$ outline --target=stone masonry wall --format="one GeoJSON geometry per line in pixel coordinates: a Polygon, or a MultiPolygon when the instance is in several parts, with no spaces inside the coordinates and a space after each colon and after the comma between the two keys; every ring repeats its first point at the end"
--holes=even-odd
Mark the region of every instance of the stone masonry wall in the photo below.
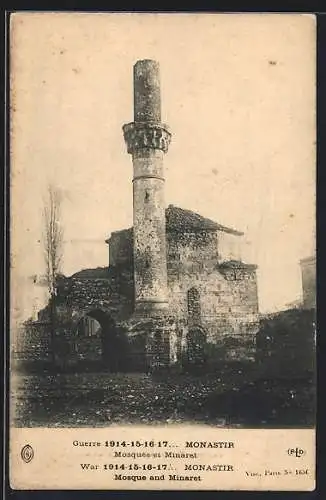
{"type": "Polygon", "coordinates": [[[193,273],[200,272],[204,265],[206,269],[213,268],[216,264],[218,256],[218,250],[217,233],[209,231],[204,232],[184,233],[167,232],[167,239],[168,263],[168,272],[173,273],[174,269],[178,273],[193,273]]]}
{"type": "Polygon", "coordinates": [[[256,273],[254,267],[246,267],[235,276],[233,272],[218,266],[216,257],[217,241],[216,233],[208,232],[204,234],[186,234],[179,236],[168,235],[169,250],[168,271],[169,307],[171,315],[176,317],[179,334],[173,343],[182,343],[175,348],[178,353],[187,348],[186,336],[189,328],[188,319],[188,291],[194,287],[199,293],[201,324],[207,332],[208,358],[242,359],[246,358],[253,359],[255,346],[255,336],[258,330],[258,302],[256,273]]]}
{"type": "MultiPolygon", "coordinates": [[[[254,348],[254,337],[258,330],[257,293],[255,272],[249,278],[237,281],[227,281],[219,271],[203,271],[196,276],[185,274],[181,276],[175,272],[169,274],[170,309],[171,315],[176,317],[182,331],[182,337],[181,341],[185,347],[185,338],[188,328],[188,308],[187,293],[193,287],[197,289],[200,297],[201,323],[207,332],[207,342],[221,351],[228,345],[227,352],[220,356],[232,358],[247,356],[250,343],[250,350],[254,348]]],[[[249,357],[254,356],[251,352],[249,357]]]]}
{"type": "Polygon", "coordinates": [[[133,236],[132,229],[126,229],[126,230],[114,232],[112,233],[110,239],[106,241],[109,245],[109,266],[124,266],[130,268],[133,264],[133,236]]]}
{"type": "MultiPolygon", "coordinates": [[[[242,269],[236,270],[231,267],[218,264],[219,260],[218,252],[220,240],[220,232],[214,231],[179,232],[167,231],[168,291],[169,297],[169,314],[176,319],[177,327],[171,339],[171,361],[176,362],[180,359],[183,350],[187,349],[187,335],[189,328],[187,294],[191,288],[198,289],[200,297],[201,323],[207,331],[207,339],[209,352],[208,357],[212,359],[226,358],[230,359],[253,358],[255,347],[255,336],[258,329],[258,307],[257,284],[255,266],[246,266],[242,269]]],[[[234,255],[226,252],[228,246],[225,239],[224,246],[224,258],[234,255]]],[[[238,235],[230,235],[231,240],[238,239],[238,235]]],[[[232,242],[231,251],[234,246],[232,242]]]]}
{"type": "Polygon", "coordinates": [[[166,284],[167,280],[166,259],[165,214],[163,164],[163,152],[155,149],[145,149],[133,154],[134,177],[133,182],[133,203],[134,209],[133,213],[134,231],[134,258],[135,294],[136,304],[143,301],[166,302],[166,284]]]}

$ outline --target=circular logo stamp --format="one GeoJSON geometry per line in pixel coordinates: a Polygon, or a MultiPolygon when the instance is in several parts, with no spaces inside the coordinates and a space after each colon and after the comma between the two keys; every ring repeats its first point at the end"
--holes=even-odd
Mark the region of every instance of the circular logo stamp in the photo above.
{"type": "Polygon", "coordinates": [[[21,453],[21,457],[24,462],[27,463],[31,462],[34,456],[34,451],[31,445],[27,444],[22,448],[21,453]]]}

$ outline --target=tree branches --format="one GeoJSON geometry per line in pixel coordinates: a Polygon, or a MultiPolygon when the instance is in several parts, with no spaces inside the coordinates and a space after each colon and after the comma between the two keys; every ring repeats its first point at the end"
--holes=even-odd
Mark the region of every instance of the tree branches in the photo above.
{"type": "Polygon", "coordinates": [[[43,243],[46,279],[49,293],[52,298],[56,293],[56,281],[61,267],[63,256],[63,230],[61,222],[61,193],[54,185],[50,184],[47,189],[47,193],[44,204],[43,213],[43,243]]]}

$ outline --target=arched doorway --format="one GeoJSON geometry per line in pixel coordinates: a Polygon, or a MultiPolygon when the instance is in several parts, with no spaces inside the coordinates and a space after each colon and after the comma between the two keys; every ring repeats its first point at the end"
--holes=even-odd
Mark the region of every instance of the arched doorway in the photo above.
{"type": "Polygon", "coordinates": [[[110,314],[99,309],[95,309],[86,312],[79,320],[76,327],[75,336],[75,352],[79,361],[112,372],[125,371],[126,367],[126,342],[122,333],[117,327],[115,322],[110,314]]]}
{"type": "Polygon", "coordinates": [[[187,349],[186,364],[190,370],[191,369],[196,370],[204,367],[206,363],[206,331],[199,325],[192,325],[189,329],[187,335],[187,349]]]}

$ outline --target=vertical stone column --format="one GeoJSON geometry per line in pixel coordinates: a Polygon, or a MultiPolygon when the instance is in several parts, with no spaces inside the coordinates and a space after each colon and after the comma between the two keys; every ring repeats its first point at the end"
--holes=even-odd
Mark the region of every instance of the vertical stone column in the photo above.
{"type": "Polygon", "coordinates": [[[135,303],[135,312],[148,316],[167,309],[168,305],[167,292],[167,268],[165,214],[163,155],[168,151],[171,135],[166,125],[161,123],[161,107],[159,66],[156,61],[148,60],[140,60],[134,66],[134,122],[123,125],[123,131],[128,153],[132,155],[133,167],[133,232],[135,303]]]}

